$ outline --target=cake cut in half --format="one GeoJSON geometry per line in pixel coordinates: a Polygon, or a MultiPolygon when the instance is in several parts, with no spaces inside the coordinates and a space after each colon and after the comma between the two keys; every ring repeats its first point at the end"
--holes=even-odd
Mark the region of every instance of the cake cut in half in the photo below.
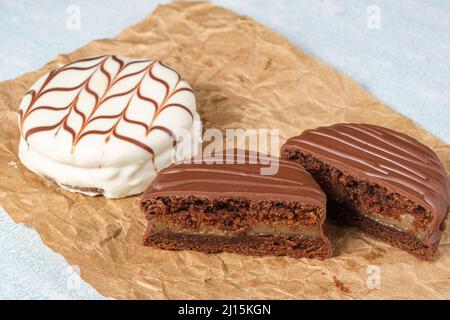
{"type": "Polygon", "coordinates": [[[142,197],[141,207],[148,221],[148,228],[144,237],[144,245],[160,248],[180,250],[189,249],[212,253],[224,251],[250,255],[283,255],[323,259],[331,256],[332,252],[331,244],[324,225],[326,210],[326,196],[311,176],[297,163],[242,150],[233,149],[186,163],[176,163],[161,171],[142,197]],[[271,174],[264,173],[263,167],[276,166],[271,174]]]}
{"type": "Polygon", "coordinates": [[[328,196],[328,216],[333,220],[358,227],[374,237],[406,251],[422,259],[431,260],[438,246],[444,226],[444,222],[449,209],[449,182],[443,166],[433,151],[413,138],[386,128],[365,124],[344,123],[305,131],[300,135],[289,139],[282,147],[281,156],[285,159],[293,160],[305,167],[317,181],[328,196]]]}

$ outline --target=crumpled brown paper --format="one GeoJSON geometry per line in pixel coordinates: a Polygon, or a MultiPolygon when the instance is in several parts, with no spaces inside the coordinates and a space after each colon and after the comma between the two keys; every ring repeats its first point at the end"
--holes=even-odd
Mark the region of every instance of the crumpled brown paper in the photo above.
{"type": "Polygon", "coordinates": [[[17,158],[18,137],[17,114],[20,99],[33,82],[42,74],[58,66],[83,57],[104,54],[117,54],[158,59],[177,70],[190,82],[197,94],[199,111],[205,128],[280,128],[282,141],[306,129],[339,122],[365,122],[386,126],[413,136],[433,148],[450,172],[450,148],[410,120],[385,106],[362,89],[357,83],[303,52],[281,36],[250,19],[208,3],[177,2],[159,7],[142,22],[125,30],[114,39],[94,41],[68,55],[60,55],[41,69],[0,84],[0,203],[16,222],[29,224],[39,232],[45,244],[63,255],[69,263],[80,267],[82,277],[105,296],[117,298],[158,298],[169,299],[212,298],[279,299],[330,298],[450,298],[450,251],[449,228],[444,234],[434,262],[422,262],[399,250],[371,239],[351,228],[331,228],[335,249],[335,257],[326,261],[273,257],[251,257],[232,254],[206,254],[186,251],[176,252],[143,247],[141,241],[146,223],[139,209],[139,197],[111,201],[102,197],[93,198],[64,191],[25,169],[17,158]],[[379,289],[367,287],[378,267],[381,281],[379,289]]]}

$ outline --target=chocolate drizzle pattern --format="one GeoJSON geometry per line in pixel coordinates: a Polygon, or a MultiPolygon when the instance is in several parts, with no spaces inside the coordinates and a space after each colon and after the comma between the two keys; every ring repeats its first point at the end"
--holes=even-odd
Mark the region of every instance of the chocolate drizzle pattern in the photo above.
{"type": "Polygon", "coordinates": [[[134,145],[154,155],[154,151],[145,139],[152,131],[160,131],[168,135],[176,145],[175,136],[171,129],[165,126],[155,124],[159,115],[170,108],[178,108],[189,114],[193,121],[193,110],[182,102],[176,97],[183,94],[193,95],[193,91],[186,83],[182,81],[178,73],[156,61],[148,60],[128,60],[124,58],[115,56],[100,56],[80,60],[64,66],[49,73],[25,94],[24,100],[19,111],[19,126],[23,139],[28,142],[31,136],[45,132],[53,132],[55,137],[63,131],[70,135],[72,153],[80,141],[94,135],[104,136],[104,142],[108,143],[112,137],[134,145]],[[143,92],[144,82],[148,85],[149,81],[153,81],[153,86],[162,86],[163,96],[159,97],[143,92]],[[152,109],[144,114],[152,114],[148,119],[130,116],[130,108],[143,108],[152,109]],[[176,74],[177,81],[172,83],[155,72],[156,67],[163,74],[168,72],[176,74]],[[136,126],[135,130],[124,132],[120,130],[121,125],[136,126]],[[61,105],[59,103],[62,94],[70,97],[70,101],[61,105]],[[129,133],[138,131],[143,134],[137,135],[129,133]],[[41,118],[30,121],[31,118],[36,116],[41,118]]]}
{"type": "Polygon", "coordinates": [[[443,166],[433,151],[413,138],[386,128],[373,125],[347,123],[349,124],[338,124],[305,131],[300,135],[289,139],[282,148],[296,148],[305,153],[319,158],[345,171],[358,174],[364,178],[390,186],[394,190],[406,196],[414,199],[420,204],[438,213],[438,220],[442,220],[449,208],[450,200],[449,182],[443,166]]]}
{"type": "Polygon", "coordinates": [[[300,165],[294,162],[250,152],[240,153],[235,150],[228,150],[214,156],[205,156],[201,159],[188,163],[176,163],[162,170],[144,194],[144,199],[160,195],[184,195],[188,194],[203,195],[220,194],[224,196],[238,196],[244,194],[248,197],[262,199],[281,199],[291,201],[300,201],[321,206],[326,200],[325,195],[309,173],[300,165]],[[261,175],[261,168],[271,166],[278,166],[278,171],[272,175],[261,175]],[[232,156],[227,158],[227,154],[232,156]],[[219,158],[222,162],[218,163],[219,158]]]}

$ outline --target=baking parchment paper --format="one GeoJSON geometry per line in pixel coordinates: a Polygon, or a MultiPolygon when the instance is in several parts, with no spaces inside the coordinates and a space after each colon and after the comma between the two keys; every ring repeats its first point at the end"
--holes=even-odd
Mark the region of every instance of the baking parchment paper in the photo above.
{"type": "Polygon", "coordinates": [[[126,29],[113,39],[96,40],[70,54],[58,56],[41,69],[0,84],[0,203],[16,222],[29,225],[38,231],[46,245],[64,256],[69,263],[79,267],[82,277],[105,296],[116,298],[183,299],[263,299],[388,298],[450,298],[450,252],[448,228],[433,262],[423,262],[399,250],[367,237],[355,229],[330,226],[335,248],[335,257],[325,261],[276,257],[251,257],[234,254],[207,254],[185,251],[166,251],[140,246],[146,223],[139,209],[139,196],[118,200],[109,200],[102,197],[93,198],[64,191],[30,172],[20,164],[17,155],[18,138],[17,113],[20,100],[32,83],[42,74],[65,63],[85,57],[106,54],[115,54],[158,59],[177,70],[194,87],[204,128],[271,128],[280,129],[281,141],[306,129],[341,122],[366,122],[385,126],[413,136],[433,149],[450,172],[450,147],[407,118],[384,105],[365,91],[354,81],[307,54],[278,34],[251,19],[205,2],[175,2],[168,5],[162,5],[140,23],[126,29]]]}

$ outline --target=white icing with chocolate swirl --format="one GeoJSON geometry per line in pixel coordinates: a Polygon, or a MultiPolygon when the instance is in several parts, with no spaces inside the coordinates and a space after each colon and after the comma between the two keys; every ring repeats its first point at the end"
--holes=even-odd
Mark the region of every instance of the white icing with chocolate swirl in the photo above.
{"type": "Polygon", "coordinates": [[[189,139],[182,139],[187,146],[178,144],[177,148],[190,148],[184,153],[186,157],[192,156],[190,144],[200,142],[201,124],[196,108],[195,96],[189,84],[181,79],[178,73],[157,61],[113,56],[100,56],[76,61],[45,74],[27,92],[20,105],[19,114],[19,126],[21,134],[19,156],[23,164],[36,173],[51,179],[64,188],[91,195],[102,194],[110,198],[118,198],[141,193],[154,178],[157,171],[172,163],[172,154],[180,132],[191,134],[189,139]]]}

